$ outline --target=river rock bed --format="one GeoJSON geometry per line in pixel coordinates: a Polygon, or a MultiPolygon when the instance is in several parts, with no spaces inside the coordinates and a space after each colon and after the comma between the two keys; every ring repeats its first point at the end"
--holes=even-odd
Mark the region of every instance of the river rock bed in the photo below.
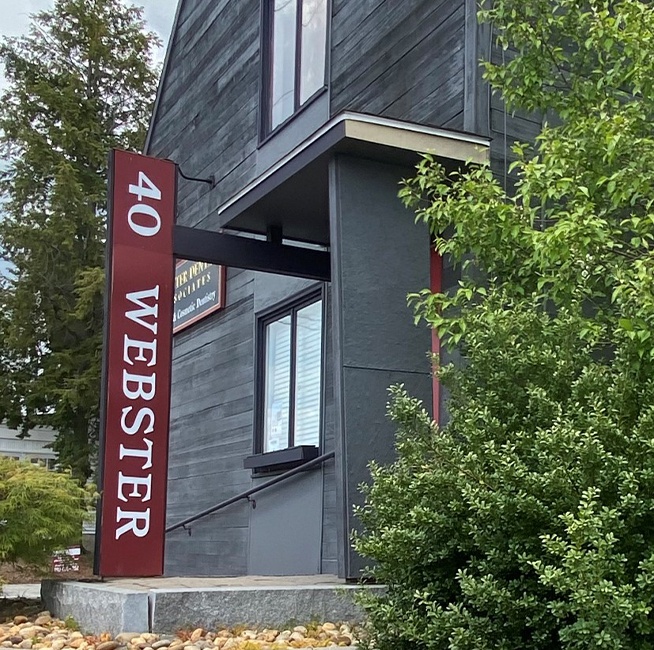
{"type": "Polygon", "coordinates": [[[0,648],[19,648],[25,650],[225,650],[283,650],[290,648],[346,647],[356,645],[358,641],[356,631],[346,624],[340,625],[329,622],[295,626],[284,629],[253,629],[242,627],[208,630],[200,628],[192,630],[180,630],[174,635],[160,635],[149,633],[122,633],[113,637],[109,634],[89,635],[78,630],[75,622],[70,619],[63,621],[52,617],[49,612],[42,612],[34,617],[19,615],[0,625],[0,648]]]}

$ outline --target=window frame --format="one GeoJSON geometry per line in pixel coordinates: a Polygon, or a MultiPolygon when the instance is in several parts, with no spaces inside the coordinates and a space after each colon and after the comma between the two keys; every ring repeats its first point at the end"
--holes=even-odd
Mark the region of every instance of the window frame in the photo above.
{"type": "Polygon", "coordinates": [[[298,448],[294,445],[295,385],[297,326],[297,312],[302,309],[316,302],[321,301],[320,382],[319,428],[317,444],[313,446],[309,445],[301,445],[309,450],[314,449],[319,452],[323,445],[324,411],[325,325],[325,292],[324,285],[311,287],[257,315],[256,320],[255,345],[255,376],[253,453],[258,456],[273,458],[276,454],[286,459],[288,450],[298,448]],[[264,452],[264,430],[266,397],[265,392],[267,346],[266,335],[266,326],[291,314],[291,349],[289,402],[288,445],[278,450],[264,452]]]}
{"type": "Polygon", "coordinates": [[[274,0],[261,0],[261,23],[260,27],[261,39],[260,49],[261,55],[259,140],[261,144],[289,123],[319,97],[328,90],[328,74],[330,67],[330,56],[332,0],[325,0],[326,7],[325,58],[325,64],[323,74],[323,85],[302,103],[300,101],[302,45],[302,5],[305,0],[295,0],[296,6],[294,80],[294,107],[292,113],[276,126],[272,127],[272,100],[273,60],[274,0]]]}

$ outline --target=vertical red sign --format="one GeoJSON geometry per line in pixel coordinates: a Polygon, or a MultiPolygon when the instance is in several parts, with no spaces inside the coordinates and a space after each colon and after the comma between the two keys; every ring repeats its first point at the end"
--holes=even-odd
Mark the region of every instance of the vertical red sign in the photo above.
{"type": "Polygon", "coordinates": [[[115,149],[110,158],[110,203],[108,233],[108,308],[106,312],[101,442],[102,461],[100,523],[96,572],[103,576],[122,577],[156,576],[163,573],[167,475],[174,274],[173,239],[176,193],[176,168],[174,163],[115,149]]]}

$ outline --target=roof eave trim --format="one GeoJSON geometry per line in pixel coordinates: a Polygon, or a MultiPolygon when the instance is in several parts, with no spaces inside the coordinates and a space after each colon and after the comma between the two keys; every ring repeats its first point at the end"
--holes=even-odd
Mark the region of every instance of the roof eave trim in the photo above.
{"type": "MultiPolygon", "coordinates": [[[[408,122],[349,111],[345,111],[332,119],[308,138],[224,203],[218,207],[217,214],[222,215],[234,205],[253,190],[308,149],[336,127],[342,124],[344,129],[343,136],[348,137],[348,124],[370,125],[374,127],[385,127],[415,135],[432,136],[444,140],[471,146],[475,153],[469,157],[475,162],[487,161],[490,144],[490,139],[477,135],[431,127],[408,122]]],[[[350,131],[349,137],[358,137],[350,131]]]]}

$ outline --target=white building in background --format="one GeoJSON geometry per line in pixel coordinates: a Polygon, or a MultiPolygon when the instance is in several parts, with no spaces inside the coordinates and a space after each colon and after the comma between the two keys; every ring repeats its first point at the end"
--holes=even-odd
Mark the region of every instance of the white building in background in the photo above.
{"type": "Polygon", "coordinates": [[[52,428],[39,427],[31,430],[29,437],[21,438],[17,437],[18,431],[7,427],[4,423],[0,423],[0,456],[10,457],[22,460],[29,460],[35,463],[41,462],[50,469],[54,468],[56,460],[56,453],[46,446],[54,441],[56,433],[52,428]]]}

